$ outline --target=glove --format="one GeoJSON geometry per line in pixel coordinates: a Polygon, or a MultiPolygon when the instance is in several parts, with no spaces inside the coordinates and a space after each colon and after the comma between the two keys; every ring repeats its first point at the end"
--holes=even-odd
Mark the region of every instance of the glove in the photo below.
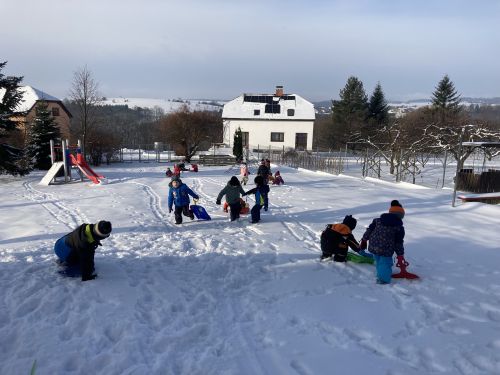
{"type": "Polygon", "coordinates": [[[398,255],[397,257],[397,261],[396,265],[401,268],[401,266],[405,266],[405,267],[409,265],[409,264],[405,259],[403,255],[398,255]]]}
{"type": "Polygon", "coordinates": [[[216,202],[217,205],[221,205],[221,200],[217,199],[216,202]]]}
{"type": "Polygon", "coordinates": [[[368,249],[367,248],[367,240],[363,239],[362,240],[360,244],[360,247],[358,247],[362,250],[368,249]]]}
{"type": "Polygon", "coordinates": [[[172,208],[170,206],[169,208],[169,213],[173,212],[172,211],[172,208]]]}

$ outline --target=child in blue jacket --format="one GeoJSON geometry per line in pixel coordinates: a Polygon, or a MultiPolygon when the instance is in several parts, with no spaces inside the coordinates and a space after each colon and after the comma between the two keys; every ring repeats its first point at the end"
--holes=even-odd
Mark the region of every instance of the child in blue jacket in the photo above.
{"type": "Polygon", "coordinates": [[[172,206],[175,205],[174,216],[175,214],[175,224],[182,224],[182,214],[188,217],[192,220],[194,219],[194,215],[190,208],[190,201],[189,194],[195,199],[199,199],[199,196],[191,190],[188,186],[184,184],[178,176],[174,176],[169,184],[170,188],[168,198],[168,205],[169,213],[173,212],[172,211],[172,206]]]}
{"type": "Polygon", "coordinates": [[[362,238],[360,246],[363,250],[367,248],[367,241],[369,242],[368,251],[374,255],[377,279],[377,284],[388,284],[391,282],[393,258],[392,257],[395,252],[399,261],[405,262],[404,255],[404,248],[403,244],[404,240],[405,232],[402,219],[406,213],[402,206],[397,200],[392,200],[388,213],[384,213],[378,218],[374,219],[365,232],[362,238]]]}
{"type": "Polygon", "coordinates": [[[258,223],[260,220],[260,211],[263,207],[267,211],[268,204],[268,200],[269,186],[264,183],[264,177],[261,175],[257,175],[254,180],[256,187],[248,191],[244,195],[255,194],[255,204],[251,210],[251,223],[258,223]]]}

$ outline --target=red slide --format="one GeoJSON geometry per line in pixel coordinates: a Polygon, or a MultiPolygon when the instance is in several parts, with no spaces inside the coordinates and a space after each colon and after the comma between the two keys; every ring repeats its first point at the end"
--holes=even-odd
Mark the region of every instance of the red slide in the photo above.
{"type": "Polygon", "coordinates": [[[79,157],[78,159],[73,156],[75,155],[70,155],[72,164],[77,166],[82,172],[86,177],[96,184],[100,184],[100,178],[104,178],[104,176],[98,174],[93,171],[83,158],[79,157]]]}

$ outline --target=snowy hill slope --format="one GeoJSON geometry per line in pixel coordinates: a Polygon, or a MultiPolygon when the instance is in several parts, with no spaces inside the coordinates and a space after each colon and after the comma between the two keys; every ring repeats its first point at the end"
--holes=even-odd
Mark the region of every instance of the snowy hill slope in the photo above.
{"type": "Polygon", "coordinates": [[[248,223],[248,218],[232,223],[215,203],[215,197],[230,178],[224,167],[202,168],[199,173],[184,173],[183,180],[201,196],[200,202],[213,216],[212,222],[188,222],[176,227],[166,207],[167,185],[163,166],[126,164],[97,169],[109,179],[106,185],[83,183],[44,187],[37,184],[43,174],[37,173],[24,178],[0,177],[0,235],[0,374],[28,374],[34,359],[37,363],[37,375],[52,374],[371,374],[500,374],[500,253],[498,243],[500,207],[470,203],[450,208],[450,190],[416,189],[403,185],[280,168],[287,185],[271,188],[270,209],[256,226],[248,223]],[[359,219],[354,234],[358,239],[371,220],[387,210],[391,199],[399,199],[406,208],[406,255],[411,270],[423,278],[419,281],[398,280],[387,286],[375,285],[373,265],[319,263],[319,236],[325,224],[339,221],[348,213],[359,219]],[[104,218],[113,221],[113,232],[96,253],[97,280],[85,282],[58,276],[52,249],[55,240],[83,222],[95,222],[104,218]]]}
{"type": "Polygon", "coordinates": [[[118,98],[107,98],[101,103],[104,105],[126,105],[132,109],[137,107],[153,109],[156,108],[161,108],[166,113],[174,112],[178,110],[183,106],[187,106],[192,111],[222,111],[223,102],[208,100],[195,100],[189,99],[185,100],[179,99],[163,99],[141,98],[124,98],[120,97],[118,98]]]}

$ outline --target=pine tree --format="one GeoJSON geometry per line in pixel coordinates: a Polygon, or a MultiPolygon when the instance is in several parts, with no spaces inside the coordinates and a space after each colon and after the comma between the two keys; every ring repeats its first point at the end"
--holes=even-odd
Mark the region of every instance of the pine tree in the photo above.
{"type": "Polygon", "coordinates": [[[452,111],[456,112],[460,110],[460,106],[461,98],[454,86],[448,75],[445,75],[436,88],[432,95],[432,106],[437,109],[452,111]]]}
{"type": "Polygon", "coordinates": [[[37,104],[36,111],[36,115],[33,122],[29,130],[29,140],[26,152],[27,156],[33,161],[34,168],[43,170],[47,170],[51,168],[50,149],[50,140],[60,138],[60,132],[50,111],[46,102],[41,101],[37,104]]]}
{"type": "Polygon", "coordinates": [[[435,119],[435,123],[439,126],[456,126],[462,112],[462,106],[460,105],[461,99],[453,83],[446,74],[443,79],[439,83],[432,95],[431,104],[432,102],[431,109],[435,119]]]}
{"type": "Polygon", "coordinates": [[[243,159],[243,138],[241,128],[238,127],[234,134],[233,150],[233,154],[236,158],[237,162],[238,161],[243,159]]]}
{"type": "Polygon", "coordinates": [[[378,82],[370,98],[368,106],[369,118],[373,120],[377,127],[378,128],[386,124],[389,118],[388,105],[385,98],[382,88],[378,82]]]}
{"type": "Polygon", "coordinates": [[[22,99],[22,94],[18,89],[23,77],[6,76],[2,74],[2,70],[8,62],[0,62],[0,174],[23,175],[29,171],[22,166],[23,159],[23,155],[22,151],[6,143],[9,135],[16,130],[16,124],[12,117],[16,108],[22,99]]]}
{"type": "Polygon", "coordinates": [[[345,86],[340,92],[340,100],[336,100],[332,101],[333,135],[337,143],[344,143],[353,138],[365,124],[368,113],[368,99],[364,89],[363,84],[356,76],[349,77],[345,86]]]}

